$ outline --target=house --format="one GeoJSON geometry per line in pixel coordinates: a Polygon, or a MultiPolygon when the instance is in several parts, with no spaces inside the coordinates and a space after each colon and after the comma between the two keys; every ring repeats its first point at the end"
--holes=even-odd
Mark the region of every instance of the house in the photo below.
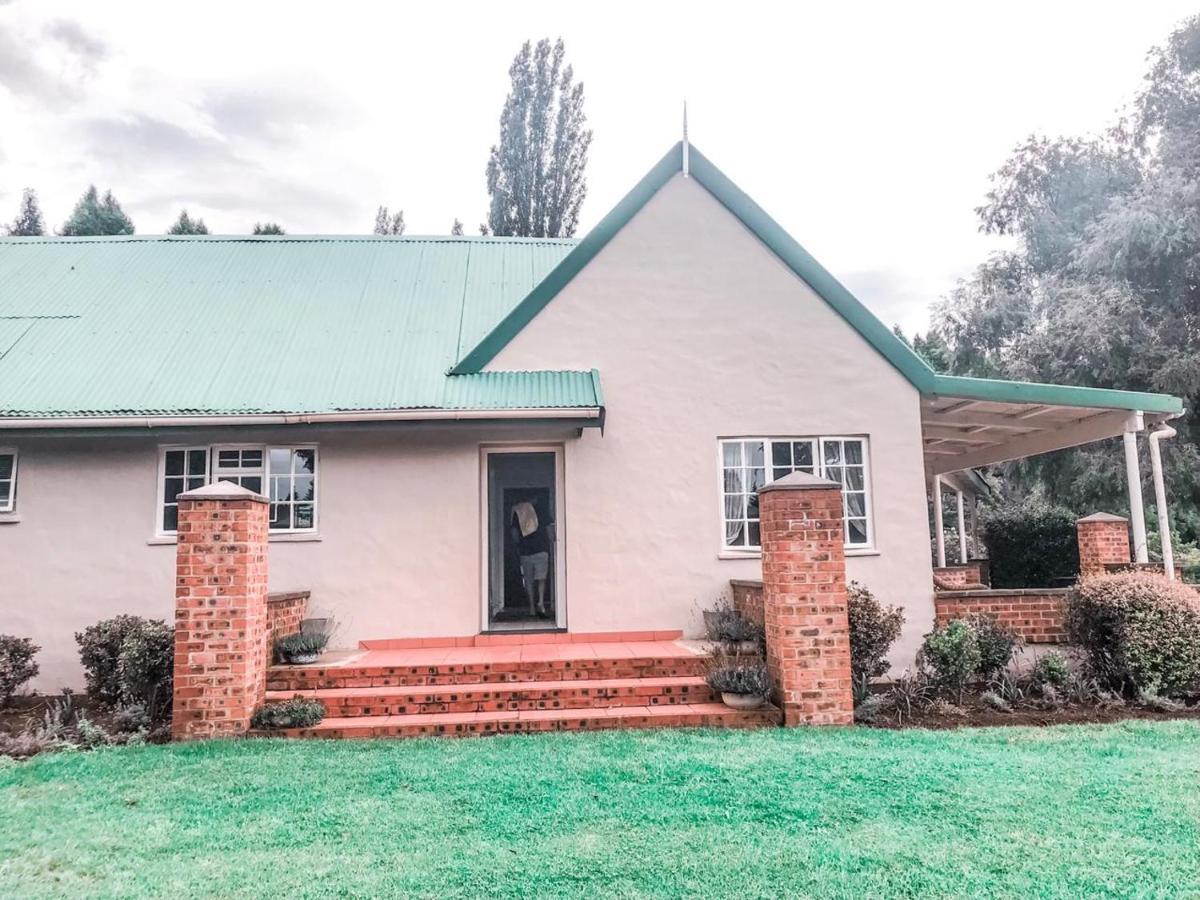
{"type": "Polygon", "coordinates": [[[697,149],[677,145],[580,241],[481,237],[198,237],[30,238],[0,240],[0,632],[30,636],[43,647],[41,689],[80,682],[73,632],[118,612],[171,617],[177,494],[209,483],[231,482],[270,497],[270,589],[311,591],[312,608],[337,620],[334,644],[531,629],[592,632],[700,630],[700,612],[738,581],[761,577],[757,488],[798,470],[842,484],[847,575],[908,612],[894,660],[906,665],[935,617],[927,499],[953,473],[998,461],[1158,427],[1182,410],[1177,397],[937,375],[697,149]]]}

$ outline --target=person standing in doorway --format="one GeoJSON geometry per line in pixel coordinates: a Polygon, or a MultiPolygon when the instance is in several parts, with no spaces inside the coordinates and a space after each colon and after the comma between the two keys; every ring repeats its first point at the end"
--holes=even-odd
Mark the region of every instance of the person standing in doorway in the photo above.
{"type": "Polygon", "coordinates": [[[544,523],[540,520],[534,503],[528,499],[523,499],[514,505],[511,521],[512,534],[517,547],[522,581],[528,597],[530,616],[547,615],[546,590],[549,568],[549,558],[552,542],[552,523],[544,523]]]}

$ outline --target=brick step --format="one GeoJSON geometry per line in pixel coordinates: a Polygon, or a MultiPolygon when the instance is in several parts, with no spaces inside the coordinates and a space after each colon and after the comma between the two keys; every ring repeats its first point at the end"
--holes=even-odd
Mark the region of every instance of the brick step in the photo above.
{"type": "Polygon", "coordinates": [[[267,672],[267,690],[279,692],[289,692],[324,689],[509,683],[518,682],[571,681],[590,679],[672,678],[703,675],[705,658],[694,654],[666,656],[556,659],[452,663],[438,663],[426,665],[357,665],[352,662],[333,666],[272,666],[267,672]]]}
{"type": "Polygon", "coordinates": [[[267,735],[294,738],[380,738],[434,736],[478,736],[509,733],[672,727],[718,727],[749,728],[781,725],[782,717],[778,708],[768,706],[755,711],[738,711],[717,703],[648,706],[629,706],[576,710],[531,710],[451,713],[386,716],[330,717],[310,728],[254,733],[261,736],[267,735]]]}
{"type": "Polygon", "coordinates": [[[269,691],[266,697],[268,702],[284,701],[297,694],[317,699],[325,705],[328,717],[389,716],[421,714],[535,710],[565,710],[712,703],[716,698],[701,676],[678,676],[674,677],[515,682],[454,685],[432,685],[269,691]]]}

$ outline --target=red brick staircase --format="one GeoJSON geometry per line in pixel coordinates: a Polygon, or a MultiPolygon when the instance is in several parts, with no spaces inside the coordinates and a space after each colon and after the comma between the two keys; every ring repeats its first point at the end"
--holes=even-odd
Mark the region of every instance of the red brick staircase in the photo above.
{"type": "Polygon", "coordinates": [[[677,633],[640,633],[636,635],[548,635],[446,640],[441,646],[402,646],[419,642],[367,642],[371,648],[311,666],[277,666],[269,668],[267,702],[283,701],[297,695],[319,699],[326,706],[326,718],[314,727],[276,732],[291,737],[387,737],[437,735],[479,735],[537,731],[696,726],[755,727],[780,724],[780,711],[772,707],[740,712],[723,705],[703,681],[704,658],[696,646],[677,640],[677,633]]]}

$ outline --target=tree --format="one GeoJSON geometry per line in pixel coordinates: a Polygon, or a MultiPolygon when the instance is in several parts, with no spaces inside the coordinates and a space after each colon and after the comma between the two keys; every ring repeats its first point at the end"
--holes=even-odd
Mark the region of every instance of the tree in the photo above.
{"type": "Polygon", "coordinates": [[[486,169],[487,188],[491,199],[488,220],[491,232],[499,236],[572,237],[586,192],[585,170],[592,131],[585,128],[583,83],[575,84],[572,66],[564,64],[565,48],[561,38],[552,45],[548,39],[541,39],[534,48],[527,40],[509,69],[511,88],[501,113],[499,142],[492,147],[486,169]]]}
{"type": "MultiPolygon", "coordinates": [[[[1179,394],[1189,415],[1175,423],[1180,435],[1164,456],[1173,497],[1172,522],[1184,542],[1200,542],[1200,434],[1191,414],[1200,400],[1200,170],[1200,18],[1185,21],[1150,57],[1149,71],[1129,117],[1098,138],[1028,138],[994,176],[994,187],[978,212],[983,230],[1016,237],[1016,249],[990,258],[934,309],[935,333],[945,342],[948,371],[960,374],[1075,383],[1090,386],[1179,394]]],[[[1006,492],[1039,495],[1082,512],[1126,509],[1119,444],[1049,454],[1004,467],[1006,492]]]]}
{"type": "Polygon", "coordinates": [[[45,233],[43,216],[39,206],[36,193],[33,189],[27,188],[23,193],[19,212],[11,225],[7,229],[8,236],[40,236],[45,233]]]}
{"type": "Polygon", "coordinates": [[[462,221],[456,217],[452,223],[451,236],[463,236],[464,228],[462,221]]]}
{"type": "Polygon", "coordinates": [[[209,234],[209,230],[202,219],[192,219],[188,214],[185,208],[176,221],[168,229],[167,233],[173,235],[205,235],[209,234]]]}
{"type": "Polygon", "coordinates": [[[286,233],[282,227],[276,223],[270,222],[265,223],[256,223],[252,232],[253,235],[285,235],[286,233]]]}
{"type": "Polygon", "coordinates": [[[374,227],[374,235],[391,235],[398,236],[403,235],[406,227],[403,210],[399,210],[393,215],[389,215],[388,206],[379,206],[377,212],[374,227]]]}
{"type": "Polygon", "coordinates": [[[122,209],[110,190],[100,197],[95,186],[91,184],[74,208],[70,217],[60,229],[60,234],[65,236],[130,235],[134,233],[134,225],[122,209]]]}

